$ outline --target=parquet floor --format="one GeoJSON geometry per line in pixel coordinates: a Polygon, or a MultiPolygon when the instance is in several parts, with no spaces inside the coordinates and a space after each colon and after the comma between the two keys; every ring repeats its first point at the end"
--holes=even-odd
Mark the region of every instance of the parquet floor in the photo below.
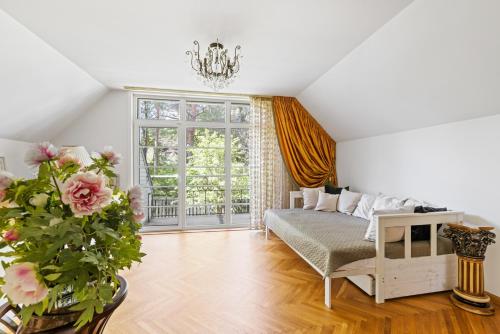
{"type": "Polygon", "coordinates": [[[129,283],[129,293],[127,299],[111,318],[105,334],[220,333],[414,333],[422,334],[433,333],[484,333],[491,334],[500,333],[500,305],[496,316],[483,317],[465,312],[452,306],[448,298],[449,292],[390,300],[380,305],[345,279],[335,279],[333,283],[333,310],[325,308],[323,302],[323,283],[319,275],[282,242],[274,236],[266,242],[263,233],[254,231],[224,231],[152,235],[144,235],[144,250],[147,254],[142,264],[125,273],[129,283]]]}

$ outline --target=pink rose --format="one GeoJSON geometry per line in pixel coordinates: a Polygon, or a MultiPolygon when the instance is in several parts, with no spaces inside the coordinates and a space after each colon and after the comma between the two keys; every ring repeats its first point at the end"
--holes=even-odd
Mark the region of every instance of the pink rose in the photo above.
{"type": "Polygon", "coordinates": [[[13,241],[17,241],[19,238],[19,232],[17,231],[18,230],[14,228],[9,230],[5,232],[4,231],[3,238],[4,240],[12,242],[13,241]]]}
{"type": "Polygon", "coordinates": [[[1,289],[10,299],[15,304],[20,305],[20,304],[28,306],[29,305],[35,304],[43,300],[48,295],[48,290],[44,282],[40,281],[37,276],[36,267],[35,263],[26,262],[22,263],[17,263],[12,265],[6,269],[4,279],[5,283],[1,289]]]}
{"type": "Polygon", "coordinates": [[[60,168],[69,163],[72,163],[81,167],[82,165],[81,161],[77,157],[72,154],[64,154],[58,159],[57,164],[59,168],[60,168]]]}
{"type": "Polygon", "coordinates": [[[0,171],[0,190],[4,190],[8,188],[12,183],[14,179],[14,175],[6,171],[0,171]]]}
{"type": "Polygon", "coordinates": [[[115,152],[111,146],[105,146],[103,152],[100,152],[101,157],[105,159],[109,162],[109,164],[113,166],[119,164],[121,159],[121,154],[115,152]]]}
{"type": "Polygon", "coordinates": [[[35,167],[39,166],[43,162],[52,160],[59,154],[58,150],[55,146],[48,142],[41,142],[43,143],[36,144],[29,150],[27,152],[25,158],[25,162],[30,166],[35,167]]]}
{"type": "Polygon", "coordinates": [[[66,204],[70,205],[72,211],[76,217],[82,217],[87,215],[91,215],[96,212],[100,212],[102,208],[103,208],[110,204],[112,200],[112,190],[106,186],[106,177],[91,172],[73,174],[63,185],[62,190],[62,201],[66,204]]]}

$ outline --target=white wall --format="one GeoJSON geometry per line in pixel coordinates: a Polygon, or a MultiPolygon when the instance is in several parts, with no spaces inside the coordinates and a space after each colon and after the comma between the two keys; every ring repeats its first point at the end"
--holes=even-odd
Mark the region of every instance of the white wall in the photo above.
{"type": "Polygon", "coordinates": [[[0,76],[0,137],[18,140],[31,141],[40,141],[47,140],[51,133],[60,131],[79,114],[88,108],[107,92],[107,88],[97,81],[26,28],[0,9],[0,76]]]}
{"type": "Polygon", "coordinates": [[[131,167],[132,147],[131,137],[132,125],[132,114],[130,102],[131,97],[128,92],[124,91],[113,90],[109,92],[93,106],[74,121],[60,133],[56,135],[51,139],[53,143],[59,146],[66,145],[82,145],[86,147],[89,152],[98,151],[102,150],[104,146],[112,145],[114,150],[122,154],[123,158],[118,170],[121,186],[127,189],[131,184],[132,171],[131,167]]]}
{"type": "Polygon", "coordinates": [[[18,141],[0,138],[0,157],[5,157],[6,167],[8,171],[12,173],[17,177],[25,177],[25,178],[33,176],[33,172],[24,162],[25,153],[30,147],[31,143],[22,141],[18,141]]]}
{"type": "MultiPolygon", "coordinates": [[[[341,186],[349,185],[355,190],[375,194],[379,192],[407,196],[425,200],[453,209],[465,211],[467,220],[479,224],[484,223],[495,226],[500,237],[500,115],[493,116],[393,134],[337,143],[337,169],[341,186]]],[[[486,288],[496,295],[500,295],[500,245],[496,244],[488,249],[486,259],[486,288]]]]}
{"type": "Polygon", "coordinates": [[[498,15],[500,11],[500,0],[416,0],[306,89],[298,96],[299,100],[337,141],[350,140],[494,115],[500,111],[500,37],[500,21],[498,15]]]}

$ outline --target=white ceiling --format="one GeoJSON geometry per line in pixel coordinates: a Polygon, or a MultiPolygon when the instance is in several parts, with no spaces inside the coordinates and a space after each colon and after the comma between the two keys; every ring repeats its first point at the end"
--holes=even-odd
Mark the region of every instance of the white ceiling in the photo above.
{"type": "Polygon", "coordinates": [[[410,5],[299,95],[299,99],[335,139],[339,141],[371,136],[486,116],[500,113],[500,0],[417,0],[410,5]]]}
{"type": "Polygon", "coordinates": [[[43,140],[59,132],[72,120],[92,104],[107,91],[105,87],[80,68],[74,64],[0,9],[0,138],[7,138],[28,141],[43,140]]]}
{"type": "Polygon", "coordinates": [[[200,40],[203,49],[218,37],[229,48],[233,48],[237,43],[241,44],[244,58],[240,78],[229,88],[229,92],[274,95],[295,95],[325,72],[411,2],[411,0],[318,0],[314,1],[284,0],[274,1],[258,0],[246,1],[224,0],[178,0],[174,1],[146,0],[82,0],[0,0],[0,7],[92,76],[109,87],[120,88],[126,85],[144,86],[175,89],[206,90],[194,77],[186,61],[185,50],[191,48],[193,40],[200,40]]]}

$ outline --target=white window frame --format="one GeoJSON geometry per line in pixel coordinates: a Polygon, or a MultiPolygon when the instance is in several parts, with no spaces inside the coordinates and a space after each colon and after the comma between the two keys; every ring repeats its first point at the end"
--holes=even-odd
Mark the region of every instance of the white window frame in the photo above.
{"type": "Polygon", "coordinates": [[[250,123],[231,123],[231,103],[242,104],[250,104],[250,97],[236,96],[221,97],[215,96],[195,96],[187,94],[179,94],[157,93],[152,94],[138,93],[132,93],[133,129],[133,178],[134,184],[139,184],[139,127],[176,127],[178,130],[178,172],[179,176],[178,185],[179,192],[178,221],[178,226],[143,226],[143,230],[151,231],[158,230],[173,230],[222,229],[242,227],[249,227],[250,221],[246,224],[232,224],[232,196],[231,169],[232,165],[231,158],[231,129],[250,128],[250,123]],[[229,154],[225,153],[225,211],[224,224],[218,225],[194,226],[187,226],[186,207],[186,129],[191,127],[210,128],[225,128],[225,150],[229,149],[229,154]],[[179,112],[179,120],[147,120],[138,118],[138,99],[146,99],[159,100],[164,99],[180,101],[179,112]],[[192,102],[210,102],[225,103],[226,113],[224,122],[212,122],[186,121],[186,102],[192,102]]]}

